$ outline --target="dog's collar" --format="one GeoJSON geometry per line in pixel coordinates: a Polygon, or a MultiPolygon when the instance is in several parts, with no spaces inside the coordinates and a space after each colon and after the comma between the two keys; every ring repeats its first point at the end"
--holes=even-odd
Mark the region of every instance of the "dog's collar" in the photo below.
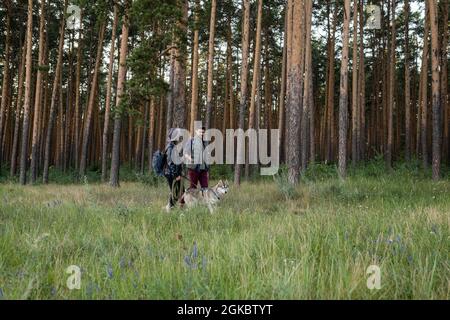
{"type": "Polygon", "coordinates": [[[219,199],[217,200],[221,200],[221,198],[218,194],[214,189],[211,189],[216,197],[219,199]]]}

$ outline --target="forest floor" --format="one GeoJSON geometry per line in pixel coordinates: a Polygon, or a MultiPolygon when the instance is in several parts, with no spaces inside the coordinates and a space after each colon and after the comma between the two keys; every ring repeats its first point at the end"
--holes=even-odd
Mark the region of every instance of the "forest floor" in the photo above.
{"type": "Polygon", "coordinates": [[[245,183],[238,189],[234,187],[215,213],[211,215],[205,207],[186,211],[178,209],[168,214],[162,210],[167,198],[167,187],[161,183],[157,186],[138,182],[124,182],[119,190],[98,183],[41,185],[23,187],[11,182],[0,183],[0,299],[290,299],[450,299],[450,181],[447,177],[437,184],[419,174],[407,174],[403,171],[388,174],[380,171],[370,174],[351,175],[345,182],[335,177],[305,178],[295,190],[271,180],[245,183]],[[68,290],[67,283],[70,274],[65,271],[71,264],[81,268],[81,289],[68,290]],[[368,290],[366,269],[373,264],[379,267],[381,289],[368,290]]]}

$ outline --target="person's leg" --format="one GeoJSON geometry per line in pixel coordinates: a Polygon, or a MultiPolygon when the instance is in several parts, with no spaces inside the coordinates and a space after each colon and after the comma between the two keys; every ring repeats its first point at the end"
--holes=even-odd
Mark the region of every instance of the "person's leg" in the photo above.
{"type": "Polygon", "coordinates": [[[209,176],[208,171],[200,171],[199,176],[200,174],[199,181],[200,179],[201,188],[208,188],[208,184],[209,176]]]}
{"type": "Polygon", "coordinates": [[[189,169],[188,172],[190,183],[190,188],[192,189],[196,189],[199,181],[199,175],[197,171],[195,170],[189,169]]]}
{"type": "Polygon", "coordinates": [[[171,177],[166,177],[169,187],[169,192],[170,190],[169,194],[168,205],[170,208],[174,207],[175,203],[174,205],[172,198],[172,194],[173,178],[171,177]]]}

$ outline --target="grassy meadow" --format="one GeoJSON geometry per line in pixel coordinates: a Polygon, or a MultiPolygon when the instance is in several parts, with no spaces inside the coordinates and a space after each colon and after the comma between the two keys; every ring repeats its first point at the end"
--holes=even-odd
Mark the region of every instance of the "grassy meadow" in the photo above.
{"type": "Polygon", "coordinates": [[[86,179],[80,184],[63,183],[23,187],[5,179],[0,185],[0,298],[7,299],[450,299],[450,180],[448,174],[437,184],[421,172],[402,167],[391,173],[385,172],[382,165],[368,165],[365,169],[353,170],[345,181],[338,179],[334,170],[317,165],[308,170],[297,188],[288,188],[281,177],[243,183],[238,190],[235,186],[213,215],[205,207],[188,210],[176,209],[168,215],[163,209],[167,199],[167,188],[163,181],[139,179],[124,183],[117,189],[86,179]],[[68,290],[66,283],[69,275],[65,270],[70,264],[81,267],[81,290],[68,290]],[[366,270],[372,264],[381,268],[381,289],[369,290],[366,285],[368,277],[366,270]]]}

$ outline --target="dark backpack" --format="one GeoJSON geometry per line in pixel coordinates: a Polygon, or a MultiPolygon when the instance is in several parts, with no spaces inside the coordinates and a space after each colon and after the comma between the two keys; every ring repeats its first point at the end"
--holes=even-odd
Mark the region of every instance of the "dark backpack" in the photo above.
{"type": "Polygon", "coordinates": [[[153,170],[156,175],[158,176],[162,176],[164,175],[164,171],[166,164],[167,156],[165,152],[164,153],[160,151],[156,151],[153,156],[152,163],[153,170]]]}

